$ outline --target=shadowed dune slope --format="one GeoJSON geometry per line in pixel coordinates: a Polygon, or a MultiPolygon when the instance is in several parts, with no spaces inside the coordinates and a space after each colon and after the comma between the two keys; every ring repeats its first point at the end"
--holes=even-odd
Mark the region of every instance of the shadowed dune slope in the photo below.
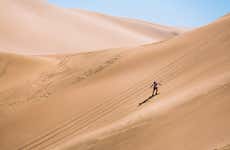
{"type": "Polygon", "coordinates": [[[125,48],[65,55],[33,56],[20,56],[13,54],[0,54],[1,60],[1,82],[6,84],[1,84],[0,95],[0,141],[1,149],[7,150],[20,149],[26,150],[37,149],[97,150],[115,150],[119,149],[126,150],[163,150],[167,149],[174,150],[211,150],[230,144],[230,96],[229,92],[230,88],[230,17],[226,16],[207,26],[184,34],[164,42],[131,48],[125,48]],[[160,94],[138,108],[138,103],[144,101],[151,93],[150,83],[155,79],[161,82],[160,94]]]}
{"type": "Polygon", "coordinates": [[[145,43],[156,42],[170,38],[182,32],[181,30],[139,21],[129,19],[125,19],[79,10],[75,10],[62,8],[52,5],[47,2],[40,0],[36,0],[32,1],[28,0],[1,0],[0,5],[1,12],[0,17],[0,50],[10,52],[24,53],[28,54],[73,53],[81,51],[85,51],[103,49],[123,47],[140,45],[145,43]]]}
{"type": "Polygon", "coordinates": [[[40,57],[35,57],[33,56],[29,57],[15,54],[11,54],[5,53],[0,52],[0,70],[1,70],[0,74],[1,90],[10,88],[15,86],[17,82],[18,83],[21,84],[21,79],[25,79],[26,77],[29,81],[29,78],[33,76],[37,76],[40,72],[46,68],[48,68],[55,64],[56,63],[50,60],[51,59],[47,59],[40,57]]]}

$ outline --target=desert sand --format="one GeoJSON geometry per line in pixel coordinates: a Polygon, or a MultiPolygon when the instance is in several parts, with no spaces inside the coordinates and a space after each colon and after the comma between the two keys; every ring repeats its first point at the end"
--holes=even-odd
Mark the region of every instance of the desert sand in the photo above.
{"type": "Polygon", "coordinates": [[[2,0],[0,6],[5,13],[1,13],[0,44],[1,48],[0,61],[0,149],[7,150],[41,150],[45,149],[66,150],[197,150],[227,150],[230,143],[230,52],[230,16],[227,15],[208,25],[200,28],[185,32],[181,29],[153,24],[137,20],[109,16],[77,9],[66,9],[51,5],[43,1],[16,0],[12,1],[2,0]],[[161,81],[160,94],[150,99],[144,104],[138,107],[139,103],[147,99],[151,94],[152,90],[150,86],[153,80],[161,81]],[[12,13],[6,13],[12,9],[12,13]]]}
{"type": "Polygon", "coordinates": [[[32,1],[26,0],[1,0],[0,5],[1,12],[0,19],[1,24],[0,27],[0,50],[8,52],[9,51],[17,53],[30,54],[42,54],[73,53],[87,51],[106,49],[124,47],[131,47],[152,42],[158,42],[183,32],[183,30],[158,25],[135,20],[108,16],[96,13],[91,13],[83,10],[67,9],[57,7],[42,0],[36,0],[32,1]]]}

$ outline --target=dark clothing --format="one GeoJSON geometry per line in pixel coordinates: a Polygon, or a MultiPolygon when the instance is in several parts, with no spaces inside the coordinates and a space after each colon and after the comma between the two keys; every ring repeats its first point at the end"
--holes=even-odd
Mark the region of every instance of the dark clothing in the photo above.
{"type": "Polygon", "coordinates": [[[152,97],[153,96],[158,95],[158,91],[159,83],[155,81],[154,81],[152,85],[153,89],[152,97]]]}

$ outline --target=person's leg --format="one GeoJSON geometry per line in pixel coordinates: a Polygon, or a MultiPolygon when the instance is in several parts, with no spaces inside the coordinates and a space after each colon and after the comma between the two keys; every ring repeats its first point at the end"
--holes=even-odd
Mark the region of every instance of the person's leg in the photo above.
{"type": "Polygon", "coordinates": [[[153,96],[155,96],[156,90],[156,88],[154,88],[153,91],[153,96]]]}
{"type": "Polygon", "coordinates": [[[154,96],[155,90],[153,87],[152,96],[154,96]]]}
{"type": "Polygon", "coordinates": [[[156,95],[158,95],[158,88],[156,88],[156,95]]]}

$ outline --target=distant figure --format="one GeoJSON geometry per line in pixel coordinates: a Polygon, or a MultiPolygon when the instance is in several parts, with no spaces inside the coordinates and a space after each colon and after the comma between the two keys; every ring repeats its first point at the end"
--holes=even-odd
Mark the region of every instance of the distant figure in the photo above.
{"type": "Polygon", "coordinates": [[[154,81],[151,86],[153,89],[152,97],[153,96],[160,94],[158,93],[158,89],[161,84],[159,82],[155,81],[154,81]]]}
{"type": "Polygon", "coordinates": [[[160,94],[158,93],[158,89],[161,84],[159,82],[155,81],[154,81],[151,86],[153,88],[153,92],[151,96],[143,101],[144,102],[139,103],[139,107],[140,106],[145,103],[147,102],[156,95],[160,94]]]}

